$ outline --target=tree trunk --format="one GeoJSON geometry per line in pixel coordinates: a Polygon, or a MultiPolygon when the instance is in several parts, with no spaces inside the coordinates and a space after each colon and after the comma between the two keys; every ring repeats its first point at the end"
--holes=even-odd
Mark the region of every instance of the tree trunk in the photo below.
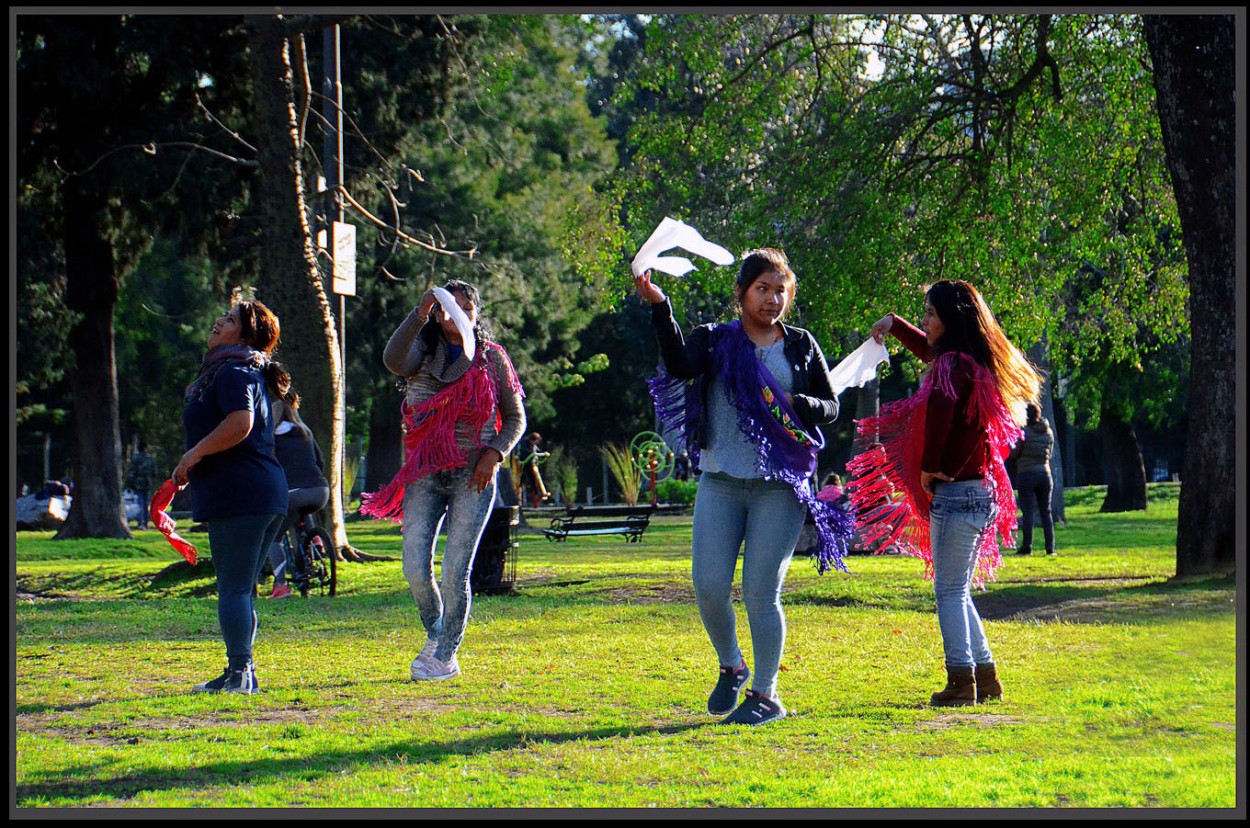
{"type": "Polygon", "coordinates": [[[72,462],[74,495],[68,516],[55,538],[132,538],[124,513],[122,495],[121,447],[114,339],[113,317],[120,286],[104,213],[106,202],[79,179],[67,182],[64,189],[64,243],[67,275],[65,301],[69,308],[83,315],[69,331],[69,343],[76,362],[69,373],[73,410],[75,449],[72,462]]]}
{"type": "Polygon", "coordinates": [[[1147,509],[1145,466],[1132,424],[1121,416],[1105,409],[1100,416],[1099,433],[1102,445],[1104,470],[1107,480],[1107,491],[1099,512],[1121,512],[1147,509]]]}
{"type": "Polygon", "coordinates": [[[344,452],[344,391],[338,337],[317,257],[306,206],[289,40],[282,16],[248,17],[258,134],[257,153],[261,174],[259,201],[264,218],[264,241],[259,262],[264,295],[259,297],[279,316],[282,338],[274,356],[289,367],[295,389],[301,395],[301,414],[323,448],[331,496],[321,524],[330,530],[340,550],[348,546],[343,517],[342,468],[344,452]]]}
{"type": "Polygon", "coordinates": [[[1235,99],[1237,39],[1232,15],[1144,16],[1144,30],[1152,62],[1163,139],[1181,224],[1189,275],[1192,329],[1189,428],[1179,504],[1177,547],[1177,576],[1235,572],[1236,516],[1238,512],[1236,457],[1245,455],[1236,448],[1237,395],[1236,344],[1236,124],[1235,99]]]}

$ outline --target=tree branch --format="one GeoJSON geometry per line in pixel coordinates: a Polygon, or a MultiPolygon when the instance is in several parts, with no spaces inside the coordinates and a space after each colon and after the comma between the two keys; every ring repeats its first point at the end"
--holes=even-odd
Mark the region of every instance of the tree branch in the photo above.
{"type": "Polygon", "coordinates": [[[374,215],[353,198],[344,186],[340,186],[337,191],[344,199],[364,217],[377,226],[395,233],[398,239],[431,252],[456,257],[463,257],[470,260],[474,258],[477,252],[476,246],[466,251],[453,251],[424,242],[405,233],[397,227],[392,227],[382,220],[374,215]]]}

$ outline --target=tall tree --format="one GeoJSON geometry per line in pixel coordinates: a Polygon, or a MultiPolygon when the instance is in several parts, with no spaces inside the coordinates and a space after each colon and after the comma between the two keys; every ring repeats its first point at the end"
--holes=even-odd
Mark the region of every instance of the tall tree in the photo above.
{"type": "Polygon", "coordinates": [[[271,305],[281,321],[282,333],[277,355],[287,364],[298,383],[307,420],[315,426],[319,441],[325,448],[325,474],[331,490],[328,525],[340,550],[348,545],[343,520],[341,471],[344,446],[343,376],[337,333],[317,257],[306,197],[303,136],[300,126],[293,47],[305,27],[318,32],[320,23],[299,20],[293,25],[280,14],[247,18],[256,125],[255,148],[260,171],[258,201],[264,219],[258,282],[263,288],[261,299],[271,305]]]}
{"type": "MultiPolygon", "coordinates": [[[[153,141],[168,137],[199,114],[198,94],[211,70],[228,65],[232,54],[227,21],[169,17],[169,23],[123,15],[52,15],[19,15],[17,23],[19,209],[39,210],[52,228],[49,242],[60,249],[64,264],[64,302],[75,318],[66,340],[73,359],[68,372],[74,435],[73,471],[75,498],[68,519],[56,537],[130,537],[122,511],[120,436],[113,317],[121,282],[160,229],[185,224],[202,230],[212,223],[194,206],[221,194],[218,185],[184,173],[181,158],[158,152],[153,141]],[[180,45],[169,49],[167,37],[180,45]]],[[[26,269],[39,260],[24,256],[19,263],[26,269]]],[[[39,279],[27,269],[22,279],[39,279]]]]}
{"type": "Polygon", "coordinates": [[[1233,15],[1148,15],[1143,22],[1153,64],[1158,111],[1183,232],[1189,270],[1191,314],[1195,320],[1192,342],[1189,431],[1179,509],[1177,545],[1177,576],[1233,572],[1236,566],[1236,516],[1241,509],[1237,491],[1236,463],[1238,456],[1235,426],[1238,383],[1235,347],[1236,269],[1236,59],[1239,45],[1233,15]]]}

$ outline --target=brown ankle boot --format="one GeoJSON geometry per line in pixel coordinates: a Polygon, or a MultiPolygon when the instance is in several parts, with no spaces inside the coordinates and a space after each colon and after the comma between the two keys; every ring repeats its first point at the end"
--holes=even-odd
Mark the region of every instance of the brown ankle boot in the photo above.
{"type": "Polygon", "coordinates": [[[976,702],[980,703],[989,700],[997,699],[1001,700],[1003,693],[1003,687],[997,676],[995,664],[992,662],[975,666],[976,702]]]}
{"type": "Polygon", "coordinates": [[[947,664],[947,685],[942,691],[932,694],[930,705],[936,707],[961,706],[975,705],[977,699],[977,691],[974,667],[954,667],[947,664]]]}

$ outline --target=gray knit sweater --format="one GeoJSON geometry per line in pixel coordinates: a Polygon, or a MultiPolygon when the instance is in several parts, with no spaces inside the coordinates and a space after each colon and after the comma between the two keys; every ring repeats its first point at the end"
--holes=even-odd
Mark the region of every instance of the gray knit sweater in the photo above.
{"type": "MultiPolygon", "coordinates": [[[[383,361],[386,369],[407,380],[406,400],[410,406],[423,402],[464,375],[471,364],[463,352],[457,348],[455,355],[440,334],[432,351],[428,349],[425,339],[419,335],[422,328],[422,322],[415,307],[391,336],[384,350],[383,361]]],[[[489,417],[479,436],[481,448],[493,448],[506,456],[518,442],[525,431],[527,420],[521,396],[510,387],[504,357],[494,348],[480,348],[488,361],[489,371],[495,382],[498,410],[503,425],[496,431],[495,418],[489,417]]],[[[463,423],[457,423],[456,444],[467,452],[475,447],[475,441],[463,423]]],[[[480,452],[467,457],[467,466],[475,466],[480,452]]]]}

